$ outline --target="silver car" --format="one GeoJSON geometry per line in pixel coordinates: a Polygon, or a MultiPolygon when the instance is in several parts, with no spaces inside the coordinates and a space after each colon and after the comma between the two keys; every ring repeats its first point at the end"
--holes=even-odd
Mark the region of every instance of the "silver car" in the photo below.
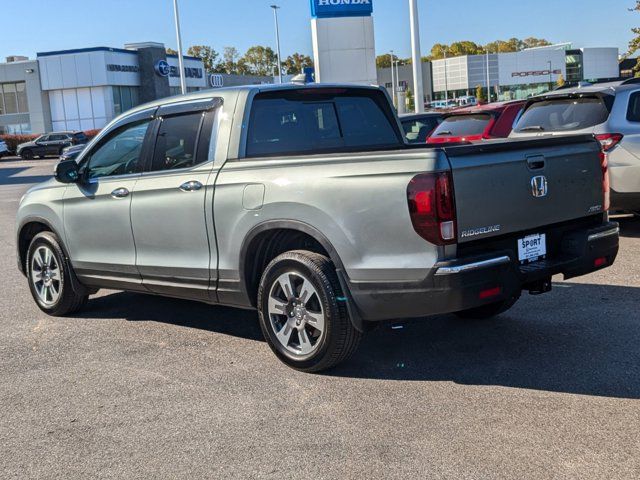
{"type": "Polygon", "coordinates": [[[640,79],[630,79],[625,81],[559,89],[544,95],[534,98],[529,102],[509,138],[537,137],[548,135],[593,134],[600,142],[608,161],[611,195],[611,210],[640,213],[640,79]]]}

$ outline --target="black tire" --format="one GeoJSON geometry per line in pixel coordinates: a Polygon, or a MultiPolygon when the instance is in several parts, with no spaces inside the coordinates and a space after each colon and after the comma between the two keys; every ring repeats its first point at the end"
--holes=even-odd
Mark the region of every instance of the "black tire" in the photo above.
{"type": "Polygon", "coordinates": [[[514,295],[514,296],[503,300],[455,313],[459,318],[467,320],[484,320],[492,318],[501,314],[509,310],[519,299],[521,295],[514,295]]]}
{"type": "Polygon", "coordinates": [[[30,290],[33,297],[39,308],[46,313],[53,316],[64,316],[77,312],[86,304],[88,297],[88,290],[81,285],[76,278],[71,266],[66,257],[55,234],[51,232],[41,232],[34,237],[27,251],[25,269],[30,290]],[[50,251],[54,257],[59,273],[57,283],[52,282],[58,289],[58,296],[55,301],[47,302],[41,297],[33,280],[34,255],[39,254],[41,247],[50,251]]]}
{"type": "Polygon", "coordinates": [[[34,157],[32,150],[28,149],[24,149],[26,150],[21,151],[20,155],[22,159],[27,160],[32,160],[34,157]]]}
{"type": "Polygon", "coordinates": [[[327,257],[303,250],[284,252],[268,264],[261,278],[258,295],[259,316],[261,329],[268,344],[279,359],[292,368],[306,372],[319,372],[333,367],[349,358],[358,347],[362,334],[355,329],[349,317],[334,265],[327,257]],[[269,312],[269,297],[279,278],[286,273],[291,273],[309,281],[315,290],[313,302],[318,302],[324,315],[323,332],[317,337],[312,352],[305,355],[294,353],[283,345],[276,335],[274,322],[278,321],[278,317],[286,322],[289,318],[286,314],[272,316],[269,312]]]}

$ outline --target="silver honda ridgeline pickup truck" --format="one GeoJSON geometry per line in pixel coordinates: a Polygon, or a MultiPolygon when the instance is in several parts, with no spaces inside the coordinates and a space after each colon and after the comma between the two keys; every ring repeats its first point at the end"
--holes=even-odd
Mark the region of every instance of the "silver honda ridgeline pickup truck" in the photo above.
{"type": "Polygon", "coordinates": [[[281,361],[302,371],[321,371],[346,359],[355,350],[363,333],[378,321],[453,312],[466,318],[486,318],[505,312],[526,291],[537,294],[549,291],[554,273],[570,278],[612,265],[618,250],[618,225],[608,221],[606,158],[592,136],[498,141],[440,148],[407,145],[386,93],[379,88],[333,85],[278,85],[223,89],[173,98],[135,108],[112,121],[75,160],[58,163],[54,179],[34,187],[22,198],[17,219],[18,262],[38,306],[49,315],[68,315],[82,308],[90,295],[103,288],[142,292],[257,310],[265,339],[281,361]]]}

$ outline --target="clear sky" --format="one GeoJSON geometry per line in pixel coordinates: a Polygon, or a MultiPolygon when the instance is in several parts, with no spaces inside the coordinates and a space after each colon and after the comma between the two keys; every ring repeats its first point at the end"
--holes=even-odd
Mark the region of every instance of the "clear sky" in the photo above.
{"type": "MultiPolygon", "coordinates": [[[[572,41],[575,47],[592,46],[617,46],[624,52],[631,37],[630,27],[640,24],[640,14],[627,11],[634,5],[634,0],[534,0],[419,0],[423,56],[435,42],[448,43],[458,40],[470,40],[481,43],[512,37],[524,38],[530,36],[542,37],[555,42],[572,41]]],[[[0,59],[15,54],[35,57],[35,52],[96,46],[122,47],[125,42],[160,41],[173,48],[176,44],[173,25],[172,0],[3,0],[0,12],[0,59]]],[[[253,44],[275,45],[271,3],[281,5],[280,16],[282,55],[286,56],[296,51],[311,55],[309,0],[180,0],[184,49],[193,44],[207,44],[220,51],[226,46],[234,46],[242,53],[253,44]]],[[[373,0],[377,54],[393,49],[401,56],[410,56],[408,0],[373,0]]]]}

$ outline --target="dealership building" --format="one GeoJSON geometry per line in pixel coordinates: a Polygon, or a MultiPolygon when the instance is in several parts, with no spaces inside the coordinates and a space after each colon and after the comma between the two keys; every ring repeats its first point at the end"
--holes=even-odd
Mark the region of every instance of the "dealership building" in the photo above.
{"type": "Polygon", "coordinates": [[[493,100],[524,99],[548,90],[557,83],[560,78],[569,83],[619,78],[619,52],[617,48],[586,48],[574,49],[570,43],[527,49],[517,52],[453,57],[432,62],[432,76],[434,99],[452,98],[467,95],[474,95],[478,85],[486,89],[489,84],[493,100]]]}
{"type": "MultiPolygon", "coordinates": [[[[0,133],[39,133],[64,130],[87,130],[103,128],[114,117],[138,104],[181,93],[177,55],[166,55],[165,47],[162,43],[147,42],[127,45],[123,48],[100,47],[38,53],[36,60],[29,60],[24,57],[8,57],[6,63],[0,64],[0,133]]],[[[225,86],[253,83],[273,83],[273,77],[253,77],[206,73],[201,59],[184,55],[184,68],[187,88],[189,92],[225,86]]]]}

